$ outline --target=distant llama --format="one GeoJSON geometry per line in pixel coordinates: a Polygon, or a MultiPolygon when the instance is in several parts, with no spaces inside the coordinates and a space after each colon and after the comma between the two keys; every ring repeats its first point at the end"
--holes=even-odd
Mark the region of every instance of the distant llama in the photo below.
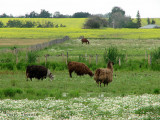
{"type": "Polygon", "coordinates": [[[89,44],[89,42],[86,38],[82,38],[81,40],[83,45],[83,43],[89,44]]]}

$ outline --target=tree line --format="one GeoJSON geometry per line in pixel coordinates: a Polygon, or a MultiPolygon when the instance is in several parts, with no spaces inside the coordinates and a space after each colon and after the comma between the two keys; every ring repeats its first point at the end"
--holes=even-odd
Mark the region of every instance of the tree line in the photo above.
{"type": "MultiPolygon", "coordinates": [[[[40,13],[36,13],[35,11],[30,12],[29,14],[25,14],[24,16],[17,16],[20,18],[88,18],[85,22],[83,26],[84,29],[100,28],[103,27],[122,28],[137,28],[141,27],[141,21],[140,14],[139,10],[137,13],[136,20],[135,22],[130,16],[125,15],[125,11],[122,8],[118,7],[114,7],[111,12],[108,13],[103,15],[104,14],[101,14],[93,15],[87,12],[77,12],[72,15],[64,15],[57,11],[53,14],[43,9],[42,9],[40,13]]],[[[11,15],[9,16],[4,13],[5,14],[0,15],[0,18],[9,18],[14,17],[11,15]]],[[[149,24],[153,24],[157,23],[152,18],[152,22],[149,17],[147,20],[148,25],[149,24]]],[[[25,23],[30,25],[28,26],[32,26],[30,21],[25,23]]],[[[21,27],[25,27],[27,25],[21,25],[21,27]]],[[[37,25],[42,27],[46,25],[44,25],[37,25]]],[[[49,23],[46,24],[50,24],[49,27],[52,23],[47,22],[49,23]]],[[[0,23],[0,26],[2,26],[2,23],[0,23]]]]}
{"type": "Polygon", "coordinates": [[[90,16],[91,16],[91,14],[87,12],[77,12],[72,15],[64,15],[62,14],[58,11],[57,11],[54,13],[53,14],[48,11],[47,11],[44,9],[42,9],[40,13],[38,13],[34,11],[33,11],[28,14],[27,14],[20,16],[6,15],[8,14],[4,13],[1,15],[0,14],[0,18],[86,18],[90,16]]]}
{"type": "Polygon", "coordinates": [[[26,21],[20,20],[12,19],[14,20],[9,20],[6,24],[6,26],[1,20],[0,23],[0,28],[6,28],[4,27],[11,28],[15,27],[18,28],[54,28],[63,27],[67,27],[65,25],[61,24],[59,25],[54,23],[50,21],[40,22],[29,21],[25,20],[26,21]]]}
{"type": "MultiPolygon", "coordinates": [[[[96,28],[106,27],[117,28],[137,28],[141,27],[141,21],[140,12],[138,11],[137,10],[136,21],[129,16],[125,15],[125,11],[119,7],[114,7],[110,13],[108,13],[108,19],[106,19],[97,15],[89,17],[84,24],[83,28],[89,29],[96,28]]],[[[149,24],[154,24],[156,23],[154,19],[152,19],[152,22],[148,17],[147,22],[149,24]]]]}

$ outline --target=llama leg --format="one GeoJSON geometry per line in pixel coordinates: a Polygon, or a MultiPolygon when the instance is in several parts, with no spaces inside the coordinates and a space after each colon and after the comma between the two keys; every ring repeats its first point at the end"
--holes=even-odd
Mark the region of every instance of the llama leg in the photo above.
{"type": "Polygon", "coordinates": [[[100,88],[101,86],[101,81],[100,83],[100,88]]]}
{"type": "Polygon", "coordinates": [[[99,88],[99,81],[96,81],[96,82],[99,88]]]}
{"type": "Polygon", "coordinates": [[[69,74],[72,79],[72,71],[69,71],[69,74]]]}

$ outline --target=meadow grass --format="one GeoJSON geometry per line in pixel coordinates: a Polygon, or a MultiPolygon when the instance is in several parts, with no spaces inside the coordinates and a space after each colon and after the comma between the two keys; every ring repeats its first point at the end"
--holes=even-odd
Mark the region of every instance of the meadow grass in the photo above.
{"type": "MultiPolygon", "coordinates": [[[[36,64],[46,65],[45,64],[45,59],[44,55],[49,54],[49,56],[47,59],[47,67],[53,70],[63,70],[67,68],[65,64],[66,64],[66,57],[68,51],[68,57],[70,61],[77,61],[85,63],[93,70],[94,70],[99,67],[106,67],[106,63],[104,60],[104,54],[106,54],[109,47],[117,47],[119,53],[124,54],[124,61],[122,64],[122,68],[125,69],[129,68],[140,69],[139,67],[140,65],[146,68],[143,68],[147,70],[151,67],[148,64],[148,55],[153,53],[159,46],[160,45],[160,41],[158,40],[151,40],[153,39],[145,40],[134,40],[114,39],[89,39],[90,43],[89,45],[87,44],[82,44],[80,39],[73,39],[66,41],[63,43],[54,45],[48,48],[36,52],[34,53],[38,56],[36,60],[36,64]],[[96,54],[98,55],[97,60],[97,66],[96,63],[96,54]],[[125,66],[128,65],[130,66],[125,66]]],[[[18,64],[14,64],[16,63],[16,54],[12,54],[15,52],[3,52],[2,50],[0,58],[1,62],[1,69],[16,70],[16,69],[21,70],[25,70],[25,68],[28,63],[27,58],[29,57],[26,57],[27,53],[26,51],[19,51],[17,55],[18,57],[18,64]]],[[[12,51],[14,46],[10,46],[9,50],[10,48],[12,51]]]]}
{"type": "MultiPolygon", "coordinates": [[[[47,58],[50,61],[55,61],[57,60],[62,61],[63,57],[62,56],[56,57],[56,55],[60,55],[62,54],[66,55],[68,51],[69,57],[71,60],[75,59],[79,59],[79,55],[87,56],[92,55],[91,62],[95,62],[96,60],[96,54],[100,55],[98,57],[100,61],[98,62],[104,62],[103,59],[103,54],[107,52],[105,51],[110,47],[112,46],[117,47],[118,51],[123,54],[127,55],[128,58],[133,59],[145,59],[145,55],[146,53],[149,54],[160,46],[160,41],[158,40],[128,40],[110,39],[89,39],[90,43],[89,45],[83,44],[82,44],[80,39],[74,39],[65,42],[61,44],[53,45],[53,46],[49,48],[38,52],[37,54],[46,55],[44,54],[49,54],[52,56],[47,58]],[[52,57],[53,55],[54,57],[54,58],[52,57]]],[[[89,61],[89,57],[83,60],[88,61],[89,61]]],[[[45,58],[41,58],[41,60],[43,59],[45,58]]]]}
{"type": "MultiPolygon", "coordinates": [[[[18,67],[23,67],[22,71],[18,71],[11,65],[7,67],[13,67],[12,71],[8,71],[4,69],[0,71],[0,106],[1,104],[0,113],[0,119],[94,119],[149,119],[160,119],[159,110],[159,101],[160,87],[159,80],[160,76],[159,72],[152,71],[147,69],[145,71],[136,69],[131,71],[120,70],[122,71],[114,70],[113,81],[107,86],[98,87],[95,81],[90,76],[78,76],[74,73],[72,78],[70,78],[68,72],[62,63],[65,63],[66,56],[60,56],[63,54],[69,53],[69,59],[77,61],[83,59],[81,62],[89,63],[89,58],[79,58],[82,55],[87,56],[92,55],[91,64],[96,62],[95,54],[99,54],[98,59],[98,65],[104,63],[103,56],[106,49],[111,46],[116,46],[121,53],[127,54],[129,59],[136,59],[140,60],[145,58],[145,51],[148,55],[155,49],[159,47],[159,37],[160,39],[159,29],[144,30],[136,29],[113,29],[109,28],[103,29],[81,29],[82,22],[86,19],[79,19],[79,21],[72,19],[73,21],[62,19],[57,19],[57,24],[65,20],[63,24],[68,26],[65,28],[0,28],[0,48],[6,48],[13,49],[14,46],[23,47],[29,45],[43,42],[69,35],[72,39],[61,44],[53,45],[52,47],[36,52],[39,57],[37,63],[44,62],[44,55],[48,54],[52,55],[48,59],[49,62],[58,62],[59,68],[53,68],[56,66],[51,66],[51,72],[55,75],[55,79],[51,83],[48,78],[41,81],[42,80],[33,79],[33,81],[26,81],[25,72],[25,67],[21,64],[25,62],[26,52],[20,51],[18,54],[20,63],[18,67]],[[90,39],[90,45],[82,44],[78,37],[82,35],[90,39]]],[[[12,53],[1,53],[0,57],[1,61],[6,61],[15,63],[16,59],[15,55],[12,53]]]]}
{"type": "Polygon", "coordinates": [[[49,97],[54,97],[57,99],[66,99],[76,97],[97,97],[101,96],[108,97],[122,96],[133,95],[141,95],[146,93],[149,94],[159,94],[160,92],[159,78],[160,78],[159,72],[150,72],[152,71],[146,72],[148,71],[142,72],[125,72],[115,71],[114,73],[113,82],[109,84],[109,85],[105,87],[102,85],[102,87],[98,87],[98,86],[94,80],[90,77],[86,75],[87,76],[82,76],[80,77],[75,74],[73,74],[73,78],[69,77],[68,71],[63,71],[63,75],[62,76],[62,72],[52,72],[55,76],[55,78],[52,82],[48,79],[41,81],[42,80],[33,79],[33,81],[26,81],[25,73],[23,72],[11,72],[3,71],[1,72],[0,81],[0,91],[1,99],[7,98],[18,99],[26,99],[24,98],[33,99],[37,99],[49,97]]]}

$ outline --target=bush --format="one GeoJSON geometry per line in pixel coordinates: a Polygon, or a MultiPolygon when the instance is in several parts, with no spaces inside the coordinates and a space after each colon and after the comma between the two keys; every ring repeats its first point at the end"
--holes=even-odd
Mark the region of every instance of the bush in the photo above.
{"type": "Polygon", "coordinates": [[[158,59],[160,63],[160,46],[157,50],[153,51],[152,55],[152,59],[155,61],[158,61],[158,59]]]}
{"type": "Polygon", "coordinates": [[[14,69],[14,65],[16,64],[13,63],[4,63],[0,64],[1,68],[0,66],[1,69],[13,70],[14,69]]]}
{"type": "Polygon", "coordinates": [[[28,64],[20,62],[16,64],[16,68],[19,70],[25,70],[27,65],[28,64]]]}
{"type": "Polygon", "coordinates": [[[3,28],[4,26],[3,22],[1,20],[0,22],[0,28],[3,28]]]}
{"type": "Polygon", "coordinates": [[[84,29],[90,29],[103,27],[107,27],[107,20],[99,17],[100,16],[93,16],[88,19],[87,20],[84,24],[84,29]]]}
{"type": "Polygon", "coordinates": [[[160,93],[160,89],[156,88],[157,89],[154,89],[153,93],[155,94],[159,94],[160,93]]]}
{"type": "Polygon", "coordinates": [[[125,56],[124,54],[118,52],[118,51],[117,47],[112,47],[114,46],[109,47],[104,53],[104,57],[103,55],[104,59],[104,60],[107,64],[110,59],[113,63],[114,61],[114,64],[117,64],[119,62],[119,58],[121,58],[121,62],[124,62],[125,56]]]}
{"type": "Polygon", "coordinates": [[[23,24],[20,20],[9,20],[7,23],[7,27],[16,27],[20,28],[24,25],[23,24]]]}
{"type": "Polygon", "coordinates": [[[25,22],[27,23],[23,24],[23,28],[33,28],[35,25],[35,23],[31,21],[27,21],[25,22]]]}
{"type": "Polygon", "coordinates": [[[28,52],[28,63],[35,63],[37,58],[37,53],[35,52],[28,52]]]}

